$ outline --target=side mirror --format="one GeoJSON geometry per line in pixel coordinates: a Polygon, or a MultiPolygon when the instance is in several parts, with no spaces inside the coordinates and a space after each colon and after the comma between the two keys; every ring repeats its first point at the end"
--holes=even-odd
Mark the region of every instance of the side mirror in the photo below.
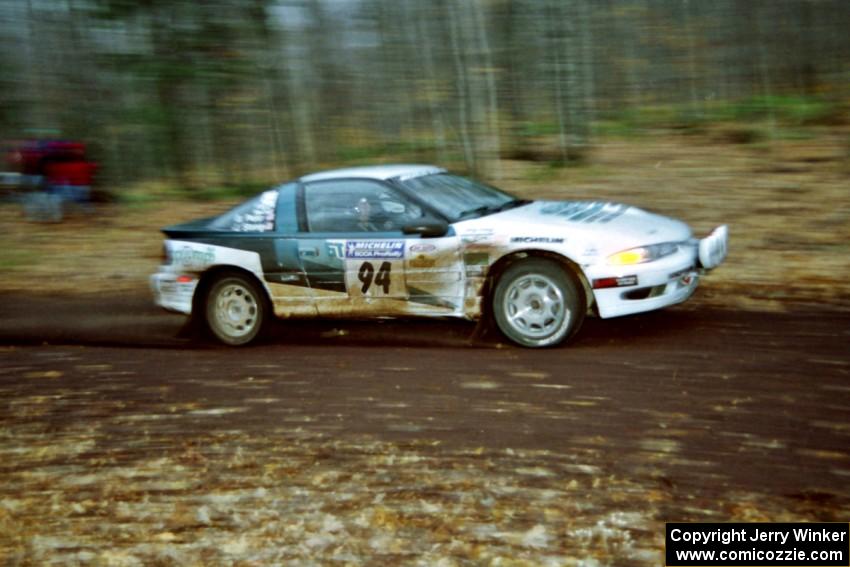
{"type": "Polygon", "coordinates": [[[401,230],[405,234],[417,234],[424,238],[445,236],[448,231],[448,224],[444,221],[431,218],[424,218],[417,222],[404,225],[401,230]]]}

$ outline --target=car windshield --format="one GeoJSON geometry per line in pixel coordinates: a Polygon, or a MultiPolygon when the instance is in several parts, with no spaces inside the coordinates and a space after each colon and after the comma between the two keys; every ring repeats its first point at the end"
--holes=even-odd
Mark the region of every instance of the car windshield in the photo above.
{"type": "Polygon", "coordinates": [[[404,180],[400,183],[413,194],[436,209],[451,222],[482,216],[525,204],[530,201],[519,199],[503,191],[463,177],[443,173],[420,176],[404,180]]]}

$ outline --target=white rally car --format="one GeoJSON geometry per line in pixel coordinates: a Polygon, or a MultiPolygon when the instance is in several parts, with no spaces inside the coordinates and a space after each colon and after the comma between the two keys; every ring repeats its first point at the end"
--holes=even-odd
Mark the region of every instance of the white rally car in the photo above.
{"type": "Polygon", "coordinates": [[[219,216],[165,228],[165,262],[150,280],[157,305],[197,317],[213,335],[229,346],[252,342],[272,315],[282,318],[317,317],[423,316],[456,317],[476,320],[491,316],[503,335],[527,348],[558,345],[577,331],[588,312],[607,318],[662,308],[684,301],[694,292],[701,274],[718,266],[726,257],[728,236],[725,225],[714,230],[708,237],[696,240],[687,224],[623,204],[585,201],[527,201],[432,165],[386,165],[329,171],[309,175],[267,191],[219,216]]]}

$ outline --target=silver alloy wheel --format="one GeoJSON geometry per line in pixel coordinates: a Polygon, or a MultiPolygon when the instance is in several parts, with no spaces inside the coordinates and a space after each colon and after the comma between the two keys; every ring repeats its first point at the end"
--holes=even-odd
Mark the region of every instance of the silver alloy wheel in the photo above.
{"type": "Polygon", "coordinates": [[[505,337],[522,346],[534,348],[553,347],[572,337],[580,327],[586,312],[586,304],[580,281],[569,268],[550,259],[533,257],[519,260],[510,265],[499,275],[493,290],[492,315],[496,324],[505,337]]]}
{"type": "Polygon", "coordinates": [[[558,284],[544,274],[528,274],[513,280],[504,295],[503,309],[507,322],[516,332],[529,338],[538,339],[547,337],[555,333],[564,326],[565,321],[569,322],[570,312],[565,303],[562,291],[558,284]]]}
{"type": "Polygon", "coordinates": [[[257,300],[252,290],[241,283],[229,283],[217,289],[213,302],[214,310],[212,322],[217,332],[236,341],[252,334],[259,323],[257,300]]]}

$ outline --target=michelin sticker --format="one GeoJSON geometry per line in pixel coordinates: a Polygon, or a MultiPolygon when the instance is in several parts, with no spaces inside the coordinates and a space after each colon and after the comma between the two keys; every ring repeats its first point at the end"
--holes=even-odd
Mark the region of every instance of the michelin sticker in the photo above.
{"type": "Polygon", "coordinates": [[[351,259],[404,258],[404,240],[381,240],[379,241],[347,241],[345,249],[345,257],[351,259]]]}
{"type": "Polygon", "coordinates": [[[560,244],[564,243],[564,238],[546,237],[537,237],[522,236],[518,237],[511,237],[511,243],[541,243],[556,244],[560,244]]]}

